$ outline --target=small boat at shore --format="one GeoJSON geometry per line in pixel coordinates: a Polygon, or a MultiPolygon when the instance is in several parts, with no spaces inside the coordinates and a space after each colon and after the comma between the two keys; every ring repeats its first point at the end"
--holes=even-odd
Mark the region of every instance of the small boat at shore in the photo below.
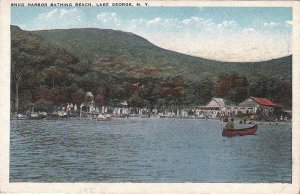
{"type": "Polygon", "coordinates": [[[29,119],[34,120],[39,120],[45,118],[46,118],[47,114],[46,112],[32,112],[30,113],[29,114],[29,119]]]}
{"type": "Polygon", "coordinates": [[[98,116],[93,119],[95,119],[99,121],[107,121],[112,120],[111,116],[109,115],[105,115],[99,114],[98,116]]]}
{"type": "Polygon", "coordinates": [[[29,118],[25,115],[23,115],[19,113],[18,115],[17,113],[17,119],[20,120],[25,120],[29,118]]]}
{"type": "Polygon", "coordinates": [[[57,114],[59,117],[60,118],[67,118],[68,116],[67,112],[63,111],[58,111],[57,114]]]}
{"type": "Polygon", "coordinates": [[[250,135],[255,135],[257,131],[258,127],[258,125],[256,124],[251,127],[240,129],[227,129],[223,128],[222,135],[222,136],[229,137],[239,136],[250,135]]]}

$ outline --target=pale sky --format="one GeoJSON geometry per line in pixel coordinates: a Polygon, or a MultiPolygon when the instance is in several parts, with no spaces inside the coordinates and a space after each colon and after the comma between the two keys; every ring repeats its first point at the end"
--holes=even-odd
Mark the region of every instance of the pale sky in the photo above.
{"type": "Polygon", "coordinates": [[[145,38],[154,44],[163,48],[195,56],[222,61],[261,61],[286,56],[292,54],[292,9],[287,7],[263,7],[259,8],[251,7],[20,7],[12,7],[12,14],[11,21],[12,25],[17,25],[25,30],[56,29],[79,28],[85,28],[90,27],[120,30],[137,34],[145,38]]]}

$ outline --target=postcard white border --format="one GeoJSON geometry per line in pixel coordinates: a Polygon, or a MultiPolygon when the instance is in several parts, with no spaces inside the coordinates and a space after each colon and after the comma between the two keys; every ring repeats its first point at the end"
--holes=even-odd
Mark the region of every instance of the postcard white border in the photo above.
{"type": "MultiPolygon", "coordinates": [[[[110,194],[121,193],[128,193],[132,194],[141,193],[182,193],[186,194],[205,193],[243,193],[247,194],[270,193],[274,194],[278,193],[289,194],[296,194],[300,193],[299,187],[300,177],[300,156],[300,146],[299,142],[300,138],[300,80],[300,12],[300,1],[192,1],[126,1],[122,0],[116,1],[104,1],[107,2],[134,2],[149,3],[150,6],[204,6],[237,7],[241,6],[252,7],[293,7],[293,125],[293,130],[292,134],[293,139],[292,146],[293,153],[292,158],[292,184],[287,184],[273,183],[269,184],[261,183],[250,184],[243,183],[239,184],[233,183],[9,183],[9,131],[10,95],[10,3],[23,2],[39,3],[44,2],[52,2],[43,0],[30,0],[24,1],[0,0],[0,22],[1,26],[0,37],[0,105],[0,166],[0,193],[106,193],[110,194]]],[[[66,0],[58,2],[62,3],[89,2],[97,3],[104,2],[103,0],[93,1],[66,0]]]]}

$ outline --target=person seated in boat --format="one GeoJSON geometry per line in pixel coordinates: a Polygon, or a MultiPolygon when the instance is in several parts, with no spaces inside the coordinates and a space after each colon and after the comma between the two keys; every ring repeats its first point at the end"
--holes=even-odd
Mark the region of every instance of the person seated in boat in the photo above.
{"type": "Polygon", "coordinates": [[[243,122],[242,118],[239,122],[239,124],[242,124],[243,122]]]}
{"type": "Polygon", "coordinates": [[[230,118],[232,119],[225,125],[225,129],[234,129],[234,118],[230,118]]]}

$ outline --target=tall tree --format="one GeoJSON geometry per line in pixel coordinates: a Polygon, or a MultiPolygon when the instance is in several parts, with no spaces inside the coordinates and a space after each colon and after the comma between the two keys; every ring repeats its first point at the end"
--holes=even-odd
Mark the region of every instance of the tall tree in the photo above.
{"type": "Polygon", "coordinates": [[[109,97],[110,91],[109,86],[105,83],[103,83],[99,85],[96,92],[95,102],[99,105],[103,106],[107,106],[109,102],[109,97]]]}
{"type": "Polygon", "coordinates": [[[248,82],[246,77],[238,75],[237,73],[222,73],[224,74],[220,74],[219,78],[215,87],[214,86],[213,95],[216,97],[221,97],[226,98],[231,101],[236,103],[240,102],[246,98],[248,97],[248,82]]]}
{"type": "Polygon", "coordinates": [[[200,81],[193,84],[192,85],[193,89],[192,93],[193,97],[193,102],[194,104],[203,105],[207,103],[213,96],[212,96],[214,84],[213,80],[205,79],[200,81]]]}
{"type": "Polygon", "coordinates": [[[173,78],[165,80],[160,83],[158,88],[157,95],[162,99],[171,105],[172,104],[176,104],[174,105],[178,106],[182,105],[182,101],[186,94],[185,87],[185,82],[181,76],[178,76],[173,78]]]}
{"type": "Polygon", "coordinates": [[[51,84],[53,89],[55,88],[55,82],[58,81],[63,78],[67,76],[67,75],[64,71],[64,70],[58,67],[52,66],[49,67],[43,70],[44,74],[45,72],[46,77],[47,77],[51,80],[51,84]]]}
{"type": "Polygon", "coordinates": [[[14,91],[14,106],[15,112],[19,112],[19,106],[20,86],[24,80],[22,79],[26,76],[35,72],[34,63],[34,61],[39,57],[32,56],[26,53],[21,51],[17,48],[13,48],[15,49],[12,49],[11,70],[11,80],[14,91]]]}

